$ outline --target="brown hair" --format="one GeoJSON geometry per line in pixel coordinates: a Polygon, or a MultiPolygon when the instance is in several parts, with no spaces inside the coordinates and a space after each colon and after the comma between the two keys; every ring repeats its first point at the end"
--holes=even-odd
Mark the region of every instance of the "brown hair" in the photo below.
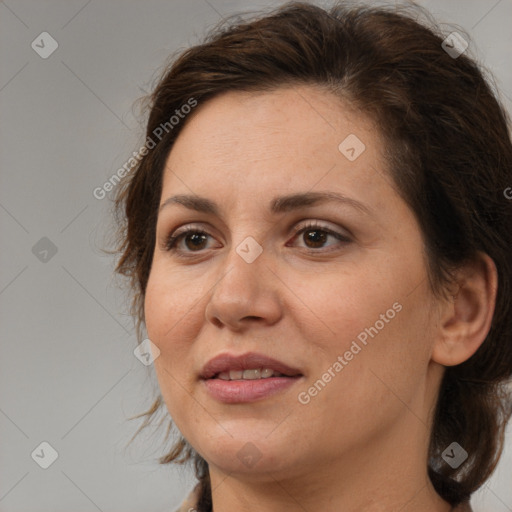
{"type": "MultiPolygon", "coordinates": [[[[292,2],[251,20],[231,20],[215,28],[203,43],[186,50],[166,68],[149,100],[148,140],[174,112],[193,98],[201,104],[226,91],[268,91],[283,86],[305,84],[320,86],[361,110],[377,122],[386,143],[386,159],[396,188],[415,214],[423,234],[431,287],[436,296],[443,296],[456,268],[474,258],[479,250],[489,255],[496,263],[499,279],[496,308],[490,332],[478,351],[467,362],[445,370],[435,411],[427,471],[438,494],[454,506],[465,500],[488,479],[496,466],[503,448],[505,426],[512,413],[510,396],[504,383],[512,376],[512,316],[511,301],[512,203],[503,192],[512,185],[512,149],[507,115],[476,62],[465,53],[453,59],[442,47],[444,37],[431,17],[419,6],[396,8],[333,5],[328,11],[308,3],[292,2]],[[455,469],[444,462],[440,454],[455,440],[470,454],[466,462],[455,469]],[[419,23],[414,16],[422,14],[426,21],[419,23]]],[[[117,188],[115,202],[116,219],[120,226],[118,249],[121,255],[116,271],[130,278],[133,291],[132,311],[139,331],[144,321],[143,303],[155,244],[155,229],[165,161],[186,120],[166,132],[117,188]]],[[[211,493],[207,462],[182,437],[159,463],[184,463],[192,459],[201,490],[200,510],[211,510],[211,493]]],[[[144,428],[163,402],[160,394],[146,415],[144,428]]],[[[169,419],[168,435],[173,422],[169,419]]]]}

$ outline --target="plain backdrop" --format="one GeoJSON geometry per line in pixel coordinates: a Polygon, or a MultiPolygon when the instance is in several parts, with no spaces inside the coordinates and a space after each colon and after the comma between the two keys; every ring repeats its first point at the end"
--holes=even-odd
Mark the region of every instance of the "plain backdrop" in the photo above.
{"type": "MultiPolygon", "coordinates": [[[[148,91],[152,80],[171,53],[198,43],[208,30],[228,14],[280,6],[279,1],[196,0],[6,0],[0,3],[0,221],[2,233],[0,287],[0,512],[173,512],[195,482],[191,471],[157,465],[156,457],[164,453],[164,428],[154,427],[126,449],[141,420],[127,421],[128,417],[148,409],[158,388],[151,367],[144,366],[133,354],[137,342],[125,295],[112,278],[113,258],[102,253],[111,202],[94,198],[93,190],[103,184],[139,147],[144,133],[133,111],[134,101],[148,91]],[[46,470],[40,466],[53,457],[58,457],[46,470]],[[42,58],[54,45],[59,45],[51,55],[42,58]]],[[[470,49],[495,76],[506,108],[511,111],[512,86],[511,45],[512,0],[430,0],[419,2],[431,10],[440,23],[456,23],[471,36],[470,49]]],[[[504,512],[512,510],[512,433],[509,426],[506,451],[492,480],[472,499],[476,512],[504,512]]]]}

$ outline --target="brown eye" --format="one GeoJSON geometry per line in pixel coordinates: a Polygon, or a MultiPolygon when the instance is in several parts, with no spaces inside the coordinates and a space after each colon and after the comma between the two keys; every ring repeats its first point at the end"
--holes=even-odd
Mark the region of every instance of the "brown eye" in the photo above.
{"type": "Polygon", "coordinates": [[[326,241],[329,235],[324,231],[316,229],[312,230],[303,231],[303,239],[306,243],[310,243],[314,244],[312,248],[317,248],[322,246],[326,241]]]}
{"type": "MultiPolygon", "coordinates": [[[[327,227],[316,223],[311,223],[296,231],[294,236],[294,240],[300,239],[304,241],[306,248],[316,252],[323,252],[321,251],[315,251],[315,249],[320,249],[326,244],[330,237],[344,244],[352,242],[350,238],[327,227]]],[[[333,245],[339,245],[338,243],[333,245]]]]}
{"type": "Polygon", "coordinates": [[[204,232],[193,229],[189,229],[176,235],[169,236],[166,242],[165,246],[168,251],[176,250],[176,245],[183,239],[185,243],[186,248],[192,252],[203,249],[206,237],[210,236],[209,234],[204,232]]]}

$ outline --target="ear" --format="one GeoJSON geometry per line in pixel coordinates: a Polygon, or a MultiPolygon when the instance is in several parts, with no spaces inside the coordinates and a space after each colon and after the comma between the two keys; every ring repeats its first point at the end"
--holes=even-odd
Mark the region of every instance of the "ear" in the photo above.
{"type": "Polygon", "coordinates": [[[457,287],[452,301],[445,302],[441,308],[440,321],[432,354],[432,360],[444,366],[452,366],[460,364],[469,359],[478,349],[484,341],[490,329],[495,308],[498,280],[496,267],[494,261],[486,254],[479,252],[477,259],[465,265],[457,271],[457,287]]]}

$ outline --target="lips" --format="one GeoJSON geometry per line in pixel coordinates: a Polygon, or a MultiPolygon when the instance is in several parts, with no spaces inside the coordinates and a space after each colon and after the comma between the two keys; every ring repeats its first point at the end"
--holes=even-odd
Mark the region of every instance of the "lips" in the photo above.
{"type": "Polygon", "coordinates": [[[270,369],[289,377],[302,376],[301,370],[292,367],[282,362],[259,353],[250,352],[239,356],[228,354],[220,354],[208,361],[201,371],[200,378],[205,380],[215,378],[220,373],[232,371],[241,371],[253,369],[270,369]]]}

